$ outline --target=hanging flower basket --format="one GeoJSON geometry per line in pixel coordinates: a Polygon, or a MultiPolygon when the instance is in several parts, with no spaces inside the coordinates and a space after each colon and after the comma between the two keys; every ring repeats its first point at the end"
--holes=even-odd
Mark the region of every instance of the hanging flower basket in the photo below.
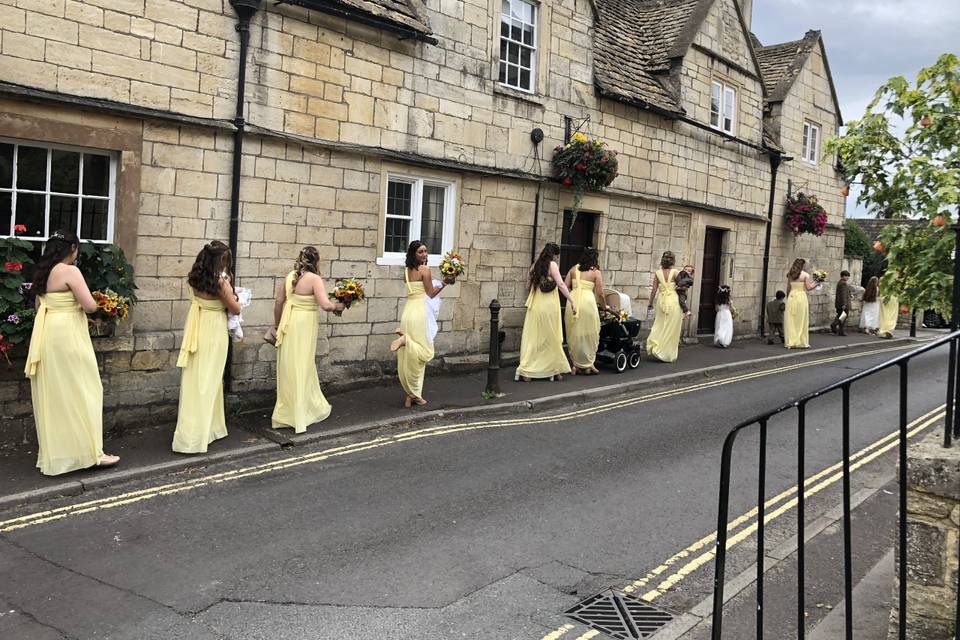
{"type": "Polygon", "coordinates": [[[785,223],[795,237],[805,233],[812,234],[819,237],[824,233],[827,222],[827,215],[823,207],[818,204],[816,196],[806,194],[799,191],[796,195],[787,198],[786,205],[785,223]]]}
{"type": "Polygon", "coordinates": [[[578,132],[573,135],[569,143],[555,147],[552,162],[554,175],[562,184],[575,190],[573,213],[574,221],[581,205],[584,193],[588,191],[594,192],[602,190],[613,182],[618,175],[618,163],[616,153],[606,148],[604,143],[578,132]]]}

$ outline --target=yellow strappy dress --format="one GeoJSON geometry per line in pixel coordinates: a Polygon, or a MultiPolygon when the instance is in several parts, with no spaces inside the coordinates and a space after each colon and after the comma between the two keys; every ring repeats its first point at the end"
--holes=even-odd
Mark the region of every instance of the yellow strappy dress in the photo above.
{"type": "Polygon", "coordinates": [[[95,466],[103,455],[102,440],[102,421],[103,391],[97,363],[89,333],[86,315],[71,291],[47,293],[41,296],[32,331],[25,372],[31,383],[31,396],[39,446],[37,466],[44,475],[56,475],[95,466]]]}
{"type": "Polygon", "coordinates": [[[881,296],[880,299],[879,328],[878,333],[882,336],[892,333],[896,328],[899,315],[899,299],[895,296],[889,296],[885,298],[881,296]]]}
{"type": "Polygon", "coordinates": [[[515,375],[516,380],[522,377],[540,379],[551,378],[557,375],[570,373],[571,369],[563,349],[563,338],[562,321],[558,288],[544,294],[537,286],[530,289],[526,303],[526,312],[521,336],[520,353],[520,362],[515,375]]]}
{"type": "Polygon", "coordinates": [[[405,336],[405,344],[397,350],[397,358],[398,376],[402,387],[407,394],[414,398],[422,398],[422,393],[426,364],[434,357],[434,347],[428,336],[427,319],[426,293],[422,282],[409,282],[408,270],[404,267],[404,276],[407,289],[407,299],[402,313],[399,327],[405,336]]]}
{"type": "Polygon", "coordinates": [[[790,291],[787,297],[784,320],[784,343],[786,348],[809,348],[809,304],[804,281],[795,281],[790,283],[790,291]]]}
{"type": "Polygon", "coordinates": [[[224,413],[223,388],[223,375],[228,349],[227,316],[222,301],[198,298],[190,288],[191,304],[185,326],[183,341],[176,366],[182,369],[180,390],[178,419],[171,450],[181,453],[205,453],[210,443],[227,435],[224,413]]]}
{"type": "Polygon", "coordinates": [[[666,280],[663,275],[662,269],[657,269],[656,274],[658,281],[658,290],[655,302],[655,318],[653,326],[646,342],[646,350],[649,355],[662,362],[671,363],[678,359],[679,341],[682,328],[682,312],[676,290],[676,284],[674,280],[676,269],[671,269],[666,280]]]}
{"type": "Polygon", "coordinates": [[[573,366],[582,369],[588,369],[594,366],[596,354],[599,344],[600,320],[595,294],[595,282],[582,280],[579,265],[575,266],[575,277],[571,294],[578,313],[573,315],[570,304],[565,307],[565,320],[568,349],[573,366]]]}
{"type": "Polygon", "coordinates": [[[292,427],[296,433],[303,433],[309,425],[323,421],[330,415],[332,408],[321,391],[316,366],[316,349],[318,334],[318,304],[314,295],[303,295],[294,293],[293,281],[297,273],[291,271],[286,278],[286,297],[276,336],[277,358],[277,398],[272,418],[272,428],[292,427]]]}

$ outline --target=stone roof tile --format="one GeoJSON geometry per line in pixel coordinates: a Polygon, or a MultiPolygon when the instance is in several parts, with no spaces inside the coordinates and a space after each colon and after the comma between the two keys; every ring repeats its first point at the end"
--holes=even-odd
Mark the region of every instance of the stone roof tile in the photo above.
{"type": "Polygon", "coordinates": [[[278,0],[278,4],[284,3],[298,5],[310,9],[341,15],[345,13],[358,17],[367,16],[377,21],[393,25],[403,31],[411,32],[424,39],[433,41],[427,10],[424,0],[278,0]]]}

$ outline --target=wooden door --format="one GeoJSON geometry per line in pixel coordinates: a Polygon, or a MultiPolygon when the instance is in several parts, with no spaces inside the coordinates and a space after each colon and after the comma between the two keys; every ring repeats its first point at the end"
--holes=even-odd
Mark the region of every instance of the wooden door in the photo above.
{"type": "MultiPolygon", "coordinates": [[[[711,228],[707,228],[705,237],[702,269],[700,276],[700,294],[698,312],[698,333],[712,334],[714,330],[716,295],[721,280],[721,266],[723,230],[711,228]]],[[[691,296],[688,292],[688,301],[691,296]]]]}
{"type": "Polygon", "coordinates": [[[565,276],[568,270],[578,262],[585,247],[593,246],[594,230],[596,215],[589,213],[579,212],[571,229],[572,211],[564,210],[563,229],[561,234],[560,273],[565,276]]]}

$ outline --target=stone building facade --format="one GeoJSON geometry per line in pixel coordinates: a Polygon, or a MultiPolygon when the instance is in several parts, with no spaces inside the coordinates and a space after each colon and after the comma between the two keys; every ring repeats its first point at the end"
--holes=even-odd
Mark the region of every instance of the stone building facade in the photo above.
{"type": "MultiPolygon", "coordinates": [[[[817,31],[796,42],[766,48],[749,32],[751,2],[711,0],[309,0],[263,3],[253,0],[0,0],[0,163],[17,164],[20,178],[42,169],[22,159],[44,156],[55,174],[57,159],[79,153],[110,158],[109,224],[87,226],[86,209],[73,219],[90,239],[120,243],[135,266],[141,301],[116,338],[98,340],[109,420],[115,425],[173,415],[177,398],[176,353],[188,305],[185,275],[205,242],[230,237],[235,139],[242,124],[243,140],[236,204],[236,267],[238,284],[253,289],[256,302],[244,312],[248,338],[234,347],[231,373],[236,400],[261,401],[273,391],[273,349],[259,339],[272,320],[272,292],[304,244],[320,248],[325,278],[355,276],[365,281],[369,302],[323,322],[318,354],[322,380],[343,382],[389,375],[395,366],[387,348],[404,302],[400,248],[418,234],[430,239],[432,254],[456,248],[469,264],[469,275],[444,295],[437,356],[483,352],[487,343],[489,301],[501,302],[508,350],[516,347],[524,313],[525,275],[535,246],[561,240],[567,261],[585,243],[598,247],[609,286],[628,294],[642,311],[659,254],[668,248],[699,268],[688,335],[712,331],[710,297],[717,283],[732,285],[740,335],[757,332],[773,157],[781,158],[773,195],[768,295],[783,284],[786,267],[797,254],[834,273],[842,259],[844,202],[834,160],[821,154],[818,141],[837,132],[841,120],[822,42],[817,31]],[[605,192],[586,196],[574,229],[563,232],[574,194],[550,179],[551,150],[575,129],[602,140],[620,155],[620,175],[605,192]],[[831,217],[824,237],[793,239],[782,222],[787,186],[817,194],[831,217]],[[236,112],[241,45],[237,11],[250,13],[242,121],[236,112]],[[535,128],[545,133],[539,145],[530,138],[535,128]]],[[[0,387],[0,409],[17,438],[32,431],[28,393],[15,366],[0,387]]],[[[56,216],[50,182],[38,189],[48,202],[26,235],[41,245],[56,216]]],[[[813,325],[825,323],[831,300],[812,297],[813,325]]],[[[22,214],[3,193],[21,193],[12,181],[0,186],[0,207],[10,206],[12,221],[22,214]]]]}

